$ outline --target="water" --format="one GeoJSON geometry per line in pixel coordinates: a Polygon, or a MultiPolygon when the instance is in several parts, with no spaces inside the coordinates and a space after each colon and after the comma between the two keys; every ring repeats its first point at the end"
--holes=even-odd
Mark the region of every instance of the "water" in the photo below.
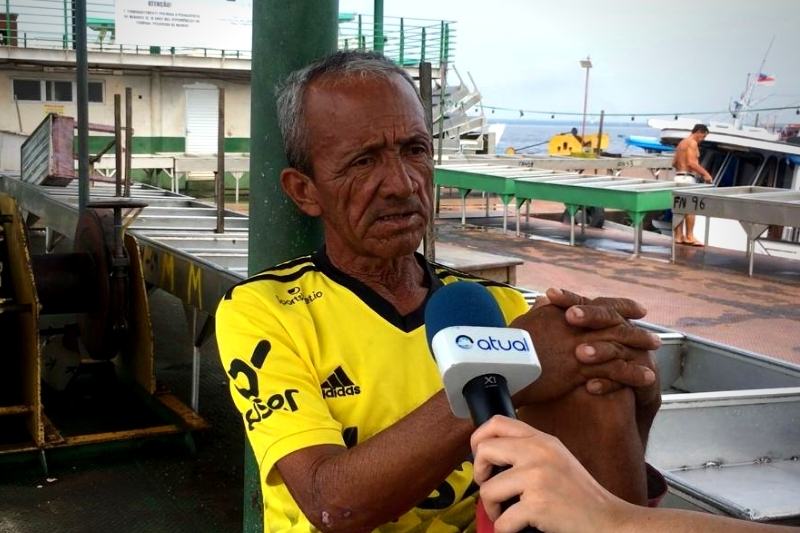
{"type": "MultiPolygon", "coordinates": [[[[511,146],[521,153],[536,154],[547,154],[547,142],[552,136],[560,133],[569,132],[572,127],[576,127],[580,133],[581,126],[580,122],[562,122],[539,120],[506,120],[504,121],[490,121],[490,123],[500,123],[505,124],[505,130],[497,144],[497,153],[502,154],[507,147],[511,146]],[[520,151],[520,148],[536,144],[540,145],[520,151]]],[[[644,123],[605,123],[603,132],[609,134],[609,148],[605,151],[615,153],[620,153],[628,155],[640,155],[646,153],[642,149],[626,145],[623,138],[632,135],[659,137],[660,131],[649,127],[644,123]]],[[[598,124],[586,124],[586,134],[597,133],[598,124]]]]}

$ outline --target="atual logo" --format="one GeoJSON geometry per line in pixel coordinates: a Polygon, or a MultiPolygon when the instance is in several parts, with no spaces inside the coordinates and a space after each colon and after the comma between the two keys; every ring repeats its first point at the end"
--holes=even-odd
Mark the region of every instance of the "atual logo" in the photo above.
{"type": "Polygon", "coordinates": [[[485,338],[480,338],[474,341],[472,338],[466,335],[459,335],[455,340],[456,345],[463,349],[470,349],[475,345],[479,349],[483,351],[510,351],[527,352],[531,351],[526,338],[516,340],[506,339],[501,339],[490,336],[485,338]]]}
{"type": "Polygon", "coordinates": [[[454,340],[457,346],[463,349],[468,349],[472,347],[474,343],[473,339],[466,335],[460,335],[454,340]]]}

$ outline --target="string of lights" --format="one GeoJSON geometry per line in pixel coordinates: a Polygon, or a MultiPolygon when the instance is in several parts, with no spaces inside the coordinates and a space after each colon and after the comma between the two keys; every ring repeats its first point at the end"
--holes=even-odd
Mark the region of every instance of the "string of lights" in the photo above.
{"type": "MultiPolygon", "coordinates": [[[[632,121],[636,116],[645,117],[672,116],[676,119],[681,116],[732,114],[732,110],[716,110],[714,111],[665,112],[658,112],[650,113],[646,112],[624,113],[604,113],[604,117],[630,117],[632,121]]],[[[550,115],[551,120],[559,116],[571,117],[584,115],[580,112],[574,112],[534,110],[485,105],[482,106],[484,110],[490,110],[493,114],[495,111],[518,112],[521,118],[526,114],[533,115],[550,115]]],[[[791,110],[794,109],[796,114],[800,115],[800,104],[790,105],[791,106],[769,107],[748,109],[747,113],[791,110]]],[[[587,111],[586,116],[593,117],[599,117],[602,113],[588,113],[587,111]]]]}

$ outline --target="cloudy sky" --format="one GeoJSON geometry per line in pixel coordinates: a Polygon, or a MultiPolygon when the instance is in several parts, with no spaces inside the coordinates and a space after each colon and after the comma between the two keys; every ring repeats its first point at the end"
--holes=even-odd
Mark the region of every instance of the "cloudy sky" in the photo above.
{"type": "MultiPolygon", "coordinates": [[[[723,110],[741,93],[749,73],[756,72],[773,36],[775,40],[763,70],[777,79],[773,87],[757,87],[754,97],[757,107],[800,106],[800,0],[672,0],[661,2],[638,0],[573,0],[566,2],[531,0],[384,0],[384,16],[455,20],[456,36],[455,67],[463,74],[469,71],[482,94],[485,105],[531,110],[576,111],[582,110],[585,72],[577,61],[590,54],[594,68],[590,71],[589,110],[636,114],[723,110]]],[[[372,14],[373,0],[340,0],[340,10],[372,14]]],[[[761,119],[800,122],[794,110],[762,113],[761,119]]],[[[525,118],[546,118],[528,114],[525,118]]],[[[710,118],[725,119],[725,115],[710,118]]]]}

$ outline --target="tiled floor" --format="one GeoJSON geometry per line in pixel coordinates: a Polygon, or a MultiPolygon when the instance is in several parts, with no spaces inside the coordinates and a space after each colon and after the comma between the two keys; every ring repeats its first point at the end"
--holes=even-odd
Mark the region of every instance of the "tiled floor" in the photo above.
{"type": "Polygon", "coordinates": [[[754,278],[747,277],[744,253],[710,248],[679,247],[677,263],[669,263],[670,238],[646,232],[644,252],[640,258],[632,258],[632,231],[610,225],[603,229],[588,228],[575,247],[568,246],[569,226],[553,221],[535,218],[527,230],[532,236],[515,237],[513,230],[503,234],[500,228],[501,217],[474,219],[464,228],[457,219],[440,220],[437,225],[438,240],[486,252],[518,258],[524,262],[517,270],[517,285],[542,291],[549,287],[565,288],[593,297],[602,295],[634,298],[649,309],[647,321],[750,351],[800,364],[800,262],[757,256],[754,278]]]}

